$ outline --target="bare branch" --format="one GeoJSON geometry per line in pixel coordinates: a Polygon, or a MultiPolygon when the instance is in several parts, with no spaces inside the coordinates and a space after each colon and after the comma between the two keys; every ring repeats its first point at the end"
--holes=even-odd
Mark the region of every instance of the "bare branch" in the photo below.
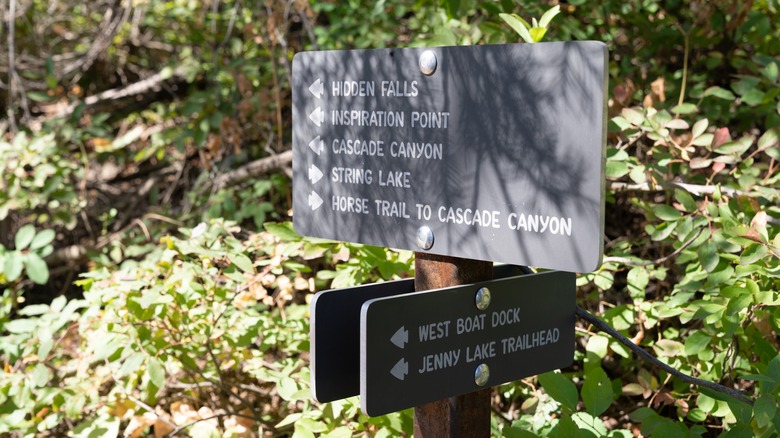
{"type": "Polygon", "coordinates": [[[728,196],[734,196],[747,195],[746,192],[736,189],[715,185],[701,185],[678,182],[671,182],[661,185],[655,185],[651,187],[648,183],[634,184],[629,184],[621,182],[613,182],[608,182],[610,190],[618,191],[628,191],[655,192],[667,190],[672,190],[676,188],[682,189],[692,194],[700,196],[703,195],[711,195],[718,191],[728,196]]]}
{"type": "MultiPolygon", "coordinates": [[[[165,72],[159,72],[140,81],[121,88],[110,89],[84,99],[83,104],[89,107],[97,105],[106,101],[115,100],[135,96],[149,91],[158,89],[169,77],[183,78],[183,68],[180,67],[173,70],[172,74],[165,74],[165,72]]],[[[74,102],[69,105],[58,110],[46,116],[35,119],[31,125],[33,130],[39,130],[45,121],[54,118],[65,117],[71,115],[81,102],[74,102]]]]}
{"type": "Polygon", "coordinates": [[[292,162],[292,150],[288,151],[253,161],[237,169],[219,176],[214,182],[214,186],[217,190],[238,185],[250,179],[265,175],[288,165],[292,162]]]}
{"type": "Polygon", "coordinates": [[[703,232],[704,228],[702,228],[690,239],[681,245],[680,247],[670,254],[655,260],[651,261],[638,262],[626,257],[604,257],[601,263],[607,263],[611,262],[616,263],[621,263],[634,266],[643,266],[656,265],[664,262],[676,256],[693,243],[703,232]]]}
{"type": "Polygon", "coordinates": [[[7,114],[12,134],[17,132],[17,127],[13,102],[14,97],[16,93],[15,60],[15,16],[16,0],[10,0],[8,19],[8,35],[7,39],[8,47],[9,69],[8,75],[9,87],[8,100],[7,105],[8,107],[7,114]]]}

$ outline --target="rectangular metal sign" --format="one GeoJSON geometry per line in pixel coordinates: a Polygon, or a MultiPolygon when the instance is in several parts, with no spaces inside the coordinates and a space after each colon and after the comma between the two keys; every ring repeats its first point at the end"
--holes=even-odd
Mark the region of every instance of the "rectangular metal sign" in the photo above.
{"type": "MultiPolygon", "coordinates": [[[[414,292],[414,279],[406,279],[341,289],[328,290],[317,293],[312,300],[310,307],[310,338],[311,342],[310,353],[311,389],[314,399],[320,402],[328,402],[357,395],[360,391],[360,316],[362,304],[372,299],[414,292]]],[[[510,265],[494,266],[494,278],[504,278],[523,274],[523,268],[510,265]]]]}
{"type": "Polygon", "coordinates": [[[303,235],[468,258],[578,272],[593,271],[602,263],[606,124],[607,49],[602,42],[584,41],[529,44],[339,51],[301,52],[293,58],[293,198],[295,230],[303,235]]]}
{"type": "Polygon", "coordinates": [[[553,271],[476,284],[370,300],[363,305],[361,315],[360,395],[362,410],[372,417],[497,385],[570,365],[574,357],[575,277],[573,273],[553,271]],[[490,294],[489,305],[481,311],[474,301],[481,286],[488,286],[490,294]]]}

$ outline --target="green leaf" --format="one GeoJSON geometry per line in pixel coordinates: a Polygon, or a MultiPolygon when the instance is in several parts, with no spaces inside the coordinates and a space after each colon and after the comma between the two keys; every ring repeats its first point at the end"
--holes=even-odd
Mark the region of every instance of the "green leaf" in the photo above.
{"type": "Polygon", "coordinates": [[[133,373],[138,370],[143,363],[146,356],[142,353],[138,352],[135,352],[125,359],[125,360],[117,373],[118,376],[126,376],[133,373]]]}
{"type": "Polygon", "coordinates": [[[50,312],[51,308],[49,305],[43,304],[33,304],[24,307],[18,311],[18,315],[29,316],[38,316],[50,312]]]}
{"type": "Polygon", "coordinates": [[[767,255],[768,249],[766,245],[756,243],[749,246],[745,249],[740,257],[739,263],[743,266],[753,264],[767,255]]]}
{"type": "Polygon", "coordinates": [[[643,165],[636,166],[630,171],[629,176],[632,181],[638,184],[642,184],[642,183],[646,182],[647,178],[646,173],[646,167],[643,165]]]}
{"type": "Polygon", "coordinates": [[[744,138],[736,140],[729,141],[721,145],[715,149],[715,152],[722,154],[735,154],[740,155],[743,153],[751,146],[752,142],[749,138],[744,138]]]}
{"type": "Polygon", "coordinates": [[[705,147],[709,149],[714,139],[714,134],[708,133],[704,133],[699,136],[694,138],[691,143],[692,145],[705,147]]]}
{"type": "Polygon", "coordinates": [[[657,226],[655,230],[651,234],[651,239],[654,241],[660,241],[665,239],[673,233],[677,226],[679,222],[677,221],[673,221],[671,222],[664,222],[657,226]]]}
{"type": "Polygon", "coordinates": [[[593,280],[596,286],[603,290],[607,290],[611,288],[614,282],[614,276],[611,272],[602,270],[595,273],[593,280]]]}
{"type": "Polygon", "coordinates": [[[251,259],[247,256],[243,254],[237,253],[239,254],[233,254],[229,255],[230,260],[242,271],[248,273],[254,273],[255,271],[251,259]]]}
{"type": "Polygon", "coordinates": [[[165,385],[166,373],[165,369],[160,360],[155,357],[149,357],[147,364],[147,373],[151,382],[158,388],[164,388],[165,385]]]}
{"type": "Polygon", "coordinates": [[[774,128],[765,132],[759,139],[757,145],[760,150],[770,148],[778,144],[778,138],[780,135],[780,128],[774,128]]]}
{"type": "Polygon", "coordinates": [[[42,248],[49,244],[54,240],[55,236],[55,232],[50,229],[45,229],[39,233],[35,235],[35,236],[30,244],[30,249],[34,250],[42,248]]]}
{"type": "Polygon", "coordinates": [[[712,163],[711,159],[699,157],[694,157],[696,158],[691,159],[690,164],[691,169],[700,169],[709,167],[712,163]]]}
{"type": "Polygon", "coordinates": [[[692,136],[695,138],[701,136],[706,130],[708,126],[708,119],[705,118],[698,121],[693,125],[692,132],[692,136]]]}
{"type": "Polygon", "coordinates": [[[629,169],[627,164],[622,161],[616,161],[608,160],[606,164],[606,174],[607,178],[611,178],[616,179],[621,177],[629,173],[629,169]]]}
{"type": "Polygon", "coordinates": [[[672,119],[666,123],[664,127],[670,129],[685,130],[689,128],[689,124],[685,121],[681,119],[672,119]]]}
{"type": "Polygon", "coordinates": [[[753,409],[754,415],[758,426],[762,428],[770,424],[776,415],[778,410],[777,404],[774,397],[770,394],[761,394],[755,402],[753,409]]]}
{"type": "Polygon", "coordinates": [[[299,388],[296,382],[292,378],[286,377],[279,381],[277,386],[278,392],[280,397],[287,401],[292,401],[294,393],[298,392],[299,388]]]}
{"type": "Polygon", "coordinates": [[[54,341],[50,338],[42,339],[39,345],[37,353],[38,359],[42,361],[46,360],[47,357],[51,351],[54,344],[54,341]]]}
{"type": "Polygon", "coordinates": [[[27,275],[35,284],[46,284],[49,277],[49,271],[46,262],[39,256],[35,253],[28,253],[24,260],[27,275]]]}
{"type": "Polygon", "coordinates": [[[676,114],[689,114],[698,112],[698,108],[696,105],[689,103],[682,103],[684,104],[677,105],[670,110],[676,114]]]}
{"type": "Polygon", "coordinates": [[[539,26],[543,28],[548,28],[551,21],[554,17],[560,13],[560,6],[556,5],[545,12],[542,16],[539,21],[539,26]]]}
{"type": "Polygon", "coordinates": [[[606,437],[608,434],[606,427],[601,419],[586,412],[578,412],[572,415],[572,419],[576,424],[579,429],[578,433],[575,435],[559,435],[559,437],[567,437],[571,436],[586,437],[606,437]]]}
{"type": "Polygon", "coordinates": [[[12,334],[21,334],[30,333],[37,329],[38,323],[38,319],[28,319],[15,319],[6,323],[2,328],[12,334]]]}
{"type": "Polygon", "coordinates": [[[697,407],[692,409],[688,412],[687,418],[692,421],[695,422],[701,422],[705,421],[707,417],[707,413],[703,411],[703,410],[697,407]]]}
{"type": "Polygon", "coordinates": [[[295,242],[301,239],[300,235],[293,230],[292,225],[288,222],[278,223],[271,222],[263,224],[263,225],[266,230],[267,231],[278,238],[283,241],[295,242]]]}
{"type": "Polygon", "coordinates": [[[774,62],[770,62],[765,68],[761,70],[762,74],[770,81],[773,83],[777,83],[778,79],[778,65],[774,62]]]}
{"type": "Polygon", "coordinates": [[[654,349],[659,356],[668,357],[673,357],[681,355],[685,349],[683,344],[677,341],[669,339],[661,339],[656,342],[653,346],[654,349]]]}
{"type": "Polygon", "coordinates": [[[539,27],[532,27],[529,31],[530,34],[533,40],[533,42],[540,42],[543,38],[546,33],[547,29],[539,27]]]}
{"type": "Polygon", "coordinates": [[[751,106],[755,106],[760,105],[763,101],[765,96],[764,92],[757,88],[752,88],[745,93],[742,97],[742,102],[747,104],[751,106]]]}
{"type": "Polygon", "coordinates": [[[675,192],[674,192],[676,200],[684,207],[686,212],[692,212],[697,211],[698,207],[695,201],[691,195],[687,191],[679,189],[675,189],[675,192]]]}
{"type": "Polygon", "coordinates": [[[627,285],[631,298],[643,298],[645,295],[645,289],[649,282],[649,272],[643,267],[633,267],[629,272],[627,276],[627,285]]]}
{"type": "Polygon", "coordinates": [[[705,90],[702,96],[705,97],[712,96],[727,100],[732,101],[736,99],[736,97],[731,91],[717,86],[713,86],[705,90]]]}
{"type": "Polygon", "coordinates": [[[12,282],[19,278],[22,272],[23,268],[23,261],[25,257],[18,251],[8,253],[5,258],[4,272],[7,282],[12,282]]]}
{"type": "Polygon", "coordinates": [[[30,91],[27,93],[27,97],[31,100],[37,102],[47,102],[53,99],[53,97],[48,95],[46,92],[40,91],[30,91]]]}
{"type": "Polygon", "coordinates": [[[614,396],[610,379],[600,366],[592,367],[585,375],[585,379],[581,392],[582,398],[589,414],[597,416],[604,412],[612,403],[614,396]]]}
{"type": "Polygon", "coordinates": [[[547,393],[555,400],[571,412],[575,412],[578,400],[578,393],[575,384],[569,379],[561,374],[553,372],[548,372],[538,376],[539,382],[547,393]]]}
{"type": "Polygon", "coordinates": [[[653,207],[653,212],[655,216],[664,221],[673,221],[677,220],[681,217],[681,213],[673,207],[666,205],[661,204],[653,207]]]}
{"type": "Polygon", "coordinates": [[[636,383],[630,383],[622,387],[622,394],[630,396],[636,396],[641,395],[645,392],[645,388],[640,385],[636,383]]]}
{"type": "Polygon", "coordinates": [[[696,331],[687,337],[685,341],[685,351],[687,355],[697,355],[706,349],[713,337],[709,335],[702,331],[696,331]]]}
{"type": "Polygon", "coordinates": [[[624,131],[628,129],[632,126],[624,117],[620,116],[616,116],[611,119],[611,122],[615,124],[617,127],[619,131],[624,131]]]}
{"type": "Polygon", "coordinates": [[[15,236],[15,249],[19,251],[27,248],[32,241],[35,236],[36,232],[35,227],[31,224],[27,224],[19,229],[15,236]]]}
{"type": "Polygon", "coordinates": [[[515,14],[500,13],[499,17],[507,23],[515,32],[519,34],[522,39],[527,43],[532,43],[534,42],[528,29],[530,26],[521,18],[515,14]]]}
{"type": "Polygon", "coordinates": [[[33,368],[32,378],[33,384],[37,387],[42,387],[46,385],[52,377],[51,371],[48,367],[41,363],[39,363],[33,368]]]}
{"type": "Polygon", "coordinates": [[[607,354],[608,350],[609,339],[607,337],[600,335],[594,335],[589,338],[586,347],[586,351],[593,353],[601,359],[605,358],[607,354]]]}
{"type": "Polygon", "coordinates": [[[641,126],[645,120],[644,114],[632,108],[623,108],[621,112],[622,117],[633,125],[637,126],[641,126]]]}
{"type": "Polygon", "coordinates": [[[708,272],[713,272],[717,266],[719,262],[720,258],[718,253],[717,246],[714,242],[708,241],[703,244],[698,248],[697,252],[701,266],[708,272]]]}

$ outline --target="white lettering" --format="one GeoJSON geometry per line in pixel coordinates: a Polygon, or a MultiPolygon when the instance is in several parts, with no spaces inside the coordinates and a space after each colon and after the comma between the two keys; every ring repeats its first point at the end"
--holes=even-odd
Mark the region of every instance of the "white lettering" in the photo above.
{"type": "Polygon", "coordinates": [[[332,196],[332,210],[337,211],[364,214],[369,214],[368,205],[369,200],[365,198],[357,198],[341,196],[332,196]]]}

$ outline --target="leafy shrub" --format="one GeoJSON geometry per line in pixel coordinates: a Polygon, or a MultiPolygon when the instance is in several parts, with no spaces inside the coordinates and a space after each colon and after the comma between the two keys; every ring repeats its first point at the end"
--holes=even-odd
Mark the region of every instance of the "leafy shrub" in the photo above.
{"type": "Polygon", "coordinates": [[[178,426],[194,436],[213,436],[257,430],[285,430],[293,427],[302,436],[333,430],[343,435],[345,423],[356,429],[369,427],[399,432],[400,418],[369,421],[359,413],[354,399],[319,410],[310,401],[308,368],[301,362],[308,349],[307,297],[328,278],[345,286],[383,274],[393,276],[410,271],[409,257],[375,248],[322,241],[304,241],[292,231],[290,224],[266,224],[269,232],[249,234],[229,222],[219,220],[181,231],[182,237],[164,236],[158,249],[139,261],[126,261],[121,267],[92,271],[77,282],[84,290],[83,299],[68,301],[61,296],[49,305],[31,305],[19,310],[19,317],[3,325],[7,335],[0,338],[0,354],[9,365],[0,376],[0,432],[56,430],[69,421],[78,421],[78,433],[124,428],[131,435],[152,427],[156,432],[170,432],[178,426]],[[322,269],[315,278],[309,263],[331,263],[329,253],[346,260],[333,270],[322,269]]]}

